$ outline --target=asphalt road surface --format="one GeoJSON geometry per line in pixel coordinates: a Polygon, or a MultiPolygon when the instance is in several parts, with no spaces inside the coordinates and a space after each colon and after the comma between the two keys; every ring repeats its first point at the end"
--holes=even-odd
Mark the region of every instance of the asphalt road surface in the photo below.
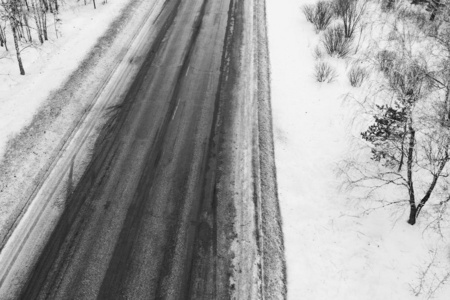
{"type": "MultiPolygon", "coordinates": [[[[50,299],[93,299],[97,297],[104,299],[143,299],[162,298],[179,299],[189,294],[194,242],[198,233],[203,234],[202,225],[197,222],[200,205],[205,201],[210,201],[212,184],[207,184],[209,171],[208,166],[222,60],[230,6],[230,0],[201,0],[181,1],[173,0],[167,2],[157,21],[161,29],[144,64],[121,107],[113,108],[110,114],[115,114],[97,146],[93,161],[69,200],[69,204],[42,255],[22,295],[23,299],[45,298],[50,299]]],[[[205,299],[212,299],[214,295],[205,295],[205,299]]]]}
{"type": "MultiPolygon", "coordinates": [[[[68,197],[65,209],[22,290],[21,299],[229,299],[238,284],[243,291],[241,299],[261,299],[262,272],[257,241],[248,247],[248,254],[229,254],[235,236],[233,224],[224,224],[236,216],[236,209],[218,203],[217,178],[227,168],[220,168],[218,154],[223,136],[235,134],[227,131],[227,122],[232,123],[235,104],[226,103],[234,96],[225,90],[231,86],[238,71],[234,70],[231,60],[238,56],[245,39],[244,19],[253,18],[245,1],[223,0],[167,0],[154,25],[158,33],[135,80],[122,104],[109,110],[111,118],[97,142],[92,160],[80,181],[68,197]],[[246,274],[237,282],[230,282],[230,266],[236,263],[236,257],[251,257],[246,266],[232,272],[246,274]]],[[[256,220],[248,229],[249,240],[258,238],[258,214],[249,213],[249,218],[256,220]]],[[[254,183],[250,179],[241,188],[253,204],[254,183]]],[[[234,185],[240,178],[230,174],[230,184],[234,185]]],[[[251,139],[249,134],[248,152],[252,154],[251,139]]],[[[245,246],[240,245],[239,253],[247,252],[245,246]]],[[[241,223],[245,221],[246,215],[240,213],[241,223]]],[[[252,64],[253,56],[248,56],[248,64],[252,64]]]]}

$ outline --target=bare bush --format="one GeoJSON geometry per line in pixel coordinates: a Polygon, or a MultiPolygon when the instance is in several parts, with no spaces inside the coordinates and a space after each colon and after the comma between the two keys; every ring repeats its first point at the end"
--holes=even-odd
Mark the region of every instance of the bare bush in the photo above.
{"type": "Polygon", "coordinates": [[[343,21],[345,37],[349,38],[352,37],[363,16],[365,12],[367,2],[364,0],[334,0],[334,11],[337,16],[343,21]]]}
{"type": "Polygon", "coordinates": [[[337,76],[336,70],[329,64],[321,61],[321,62],[316,63],[315,68],[315,77],[318,82],[325,82],[330,83],[334,81],[337,76]]]}
{"type": "Polygon", "coordinates": [[[351,86],[356,87],[360,87],[364,81],[368,76],[368,73],[366,69],[362,67],[353,65],[355,66],[352,66],[348,74],[348,76],[351,86]]]}
{"type": "Polygon", "coordinates": [[[326,29],[330,24],[334,16],[333,7],[329,2],[325,1],[320,1],[314,5],[304,5],[302,9],[305,16],[308,21],[312,23],[317,31],[322,31],[326,29]]]}
{"type": "Polygon", "coordinates": [[[347,57],[351,50],[352,38],[345,37],[344,29],[342,25],[339,25],[334,27],[328,28],[323,35],[322,42],[327,53],[331,56],[335,56],[341,58],[347,57]]]}
{"type": "Polygon", "coordinates": [[[383,72],[383,73],[387,73],[392,67],[397,56],[395,52],[388,50],[383,50],[378,53],[376,58],[378,63],[379,70],[383,72]]]}
{"type": "Polygon", "coordinates": [[[414,10],[407,6],[403,6],[405,7],[400,7],[397,12],[397,15],[399,19],[408,20],[416,24],[417,25],[419,29],[423,29],[429,23],[428,18],[426,14],[427,13],[422,10],[414,10]]]}
{"type": "Polygon", "coordinates": [[[421,299],[434,299],[438,292],[447,284],[450,279],[450,271],[446,270],[446,268],[442,268],[443,260],[438,258],[438,248],[434,248],[429,250],[429,256],[428,263],[423,267],[419,269],[419,276],[418,281],[414,284],[410,284],[411,290],[416,297],[422,296],[421,299]]]}

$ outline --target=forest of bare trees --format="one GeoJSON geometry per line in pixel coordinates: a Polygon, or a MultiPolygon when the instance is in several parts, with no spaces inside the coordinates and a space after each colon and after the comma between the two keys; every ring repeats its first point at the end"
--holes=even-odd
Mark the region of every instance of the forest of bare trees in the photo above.
{"type": "MultiPolygon", "coordinates": [[[[25,71],[22,60],[21,53],[24,49],[34,46],[38,46],[48,40],[48,30],[54,30],[56,38],[58,37],[58,24],[60,20],[58,15],[64,0],[0,0],[0,58],[4,56],[1,52],[5,52],[14,51],[17,61],[19,69],[21,75],[25,75],[25,71]]],[[[93,4],[94,9],[96,9],[96,0],[92,0],[88,2],[93,4]]],[[[87,0],[84,0],[84,5],[88,5],[87,0]]],[[[103,5],[108,0],[103,0],[103,5]]],[[[78,2],[81,0],[75,0],[78,2]]]]}

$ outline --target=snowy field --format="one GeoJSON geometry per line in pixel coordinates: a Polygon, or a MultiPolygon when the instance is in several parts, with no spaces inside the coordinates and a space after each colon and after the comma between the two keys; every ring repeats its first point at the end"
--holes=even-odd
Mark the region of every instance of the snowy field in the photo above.
{"type": "Polygon", "coordinates": [[[315,1],[287,0],[283,1],[267,0],[268,8],[269,43],[272,69],[272,100],[274,120],[275,148],[281,210],[283,219],[288,279],[288,299],[343,299],[450,299],[449,282],[441,282],[449,268],[450,249],[447,236],[442,237],[424,230],[426,226],[425,222],[412,226],[406,223],[408,209],[380,209],[368,214],[362,213],[368,207],[364,200],[355,200],[355,196],[342,189],[343,177],[338,175],[338,168],[344,159],[370,155],[355,146],[355,141],[362,139],[352,123],[358,113],[356,102],[352,101],[365,91],[350,86],[347,78],[348,60],[329,59],[336,68],[339,75],[333,83],[318,83],[314,76],[314,49],[320,42],[312,24],[308,23],[301,9],[302,5],[315,1]]]}

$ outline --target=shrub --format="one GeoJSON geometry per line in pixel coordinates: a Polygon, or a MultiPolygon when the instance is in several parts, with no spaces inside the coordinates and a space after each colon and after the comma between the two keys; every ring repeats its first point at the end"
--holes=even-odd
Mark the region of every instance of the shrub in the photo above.
{"type": "Polygon", "coordinates": [[[406,20],[415,23],[419,29],[421,29],[425,28],[428,24],[429,23],[427,15],[425,11],[415,9],[411,9],[411,7],[406,6],[404,7],[399,7],[397,11],[397,15],[399,19],[406,20]]]}
{"type": "Polygon", "coordinates": [[[318,60],[322,59],[324,56],[325,55],[322,50],[320,46],[318,45],[314,48],[314,52],[313,54],[315,59],[318,60]]]}
{"type": "Polygon", "coordinates": [[[419,94],[423,87],[427,86],[427,77],[425,76],[426,72],[423,67],[416,61],[403,61],[398,59],[393,63],[393,67],[389,69],[389,71],[385,72],[387,78],[390,86],[398,92],[404,95],[415,97],[419,94]]]}
{"type": "Polygon", "coordinates": [[[334,0],[334,11],[337,16],[342,19],[344,27],[344,31],[345,37],[349,38],[352,37],[361,19],[364,14],[366,5],[367,4],[366,0],[334,0]]]}
{"type": "Polygon", "coordinates": [[[320,1],[314,5],[304,5],[302,9],[305,15],[306,19],[314,25],[316,31],[320,31],[324,30],[328,27],[332,20],[334,15],[332,5],[328,2],[324,1],[320,1]]]}
{"type": "Polygon", "coordinates": [[[315,68],[315,77],[318,82],[325,82],[330,83],[334,81],[334,80],[337,76],[337,74],[335,70],[332,66],[325,62],[320,62],[316,63],[315,68]]]}
{"type": "Polygon", "coordinates": [[[351,46],[352,38],[346,38],[344,33],[344,29],[342,25],[339,25],[334,27],[328,28],[323,35],[322,42],[327,53],[331,56],[336,56],[340,58],[347,57],[351,50],[351,46]]]}
{"type": "Polygon", "coordinates": [[[365,68],[358,66],[354,66],[356,65],[352,66],[348,74],[348,76],[351,86],[356,87],[360,87],[363,82],[368,76],[368,74],[365,68]]]}
{"type": "Polygon", "coordinates": [[[387,73],[393,66],[395,60],[397,56],[395,52],[388,50],[381,50],[377,55],[377,59],[379,68],[383,73],[387,73]]]}

